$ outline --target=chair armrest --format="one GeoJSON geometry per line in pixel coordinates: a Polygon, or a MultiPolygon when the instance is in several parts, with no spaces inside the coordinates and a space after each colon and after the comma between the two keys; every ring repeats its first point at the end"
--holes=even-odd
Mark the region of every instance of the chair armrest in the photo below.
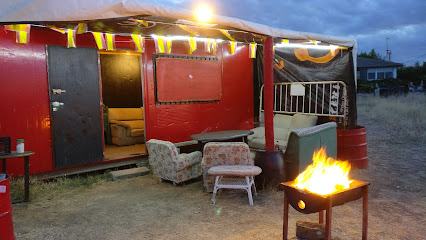
{"type": "Polygon", "coordinates": [[[183,154],[179,154],[178,158],[176,162],[174,162],[176,172],[199,163],[201,163],[202,154],[200,151],[196,151],[188,154],[184,153],[183,154]]]}
{"type": "Polygon", "coordinates": [[[254,134],[250,135],[247,137],[248,141],[251,141],[253,139],[260,138],[264,138],[265,134],[265,130],[264,127],[257,127],[253,129],[250,130],[254,132],[254,134]]]}

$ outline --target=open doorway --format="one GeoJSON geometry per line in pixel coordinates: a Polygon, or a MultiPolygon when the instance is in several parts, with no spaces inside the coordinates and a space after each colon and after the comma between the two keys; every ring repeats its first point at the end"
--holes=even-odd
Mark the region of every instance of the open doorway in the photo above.
{"type": "Polygon", "coordinates": [[[141,55],[133,52],[119,51],[112,52],[102,51],[100,54],[101,79],[103,110],[104,138],[105,148],[104,147],[105,156],[105,160],[122,159],[146,154],[145,145],[145,131],[143,101],[141,70],[141,55]]]}

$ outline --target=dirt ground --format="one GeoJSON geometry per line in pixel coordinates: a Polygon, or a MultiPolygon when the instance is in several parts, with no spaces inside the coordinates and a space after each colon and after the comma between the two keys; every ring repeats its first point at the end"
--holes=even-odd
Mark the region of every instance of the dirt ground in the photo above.
{"type": "MultiPolygon", "coordinates": [[[[216,205],[210,205],[211,195],[203,192],[201,182],[197,181],[176,187],[169,183],[159,183],[155,177],[150,175],[141,177],[113,182],[105,182],[79,192],[72,192],[57,196],[48,201],[14,205],[13,214],[16,239],[228,239],[282,239],[282,227],[283,193],[274,191],[261,191],[254,199],[254,206],[249,206],[246,193],[239,191],[225,191],[218,196],[216,205]]],[[[369,218],[368,233],[369,239],[426,239],[425,152],[425,139],[421,137],[399,137],[397,130],[392,129],[369,118],[367,114],[359,113],[359,124],[367,127],[367,135],[369,168],[364,170],[355,169],[351,173],[352,178],[371,182],[369,198],[369,218]]],[[[361,239],[362,199],[333,208],[332,225],[332,239],[361,239]]],[[[303,215],[290,208],[289,223],[289,238],[295,238],[295,224],[296,220],[317,221],[317,214],[303,215]]]]}

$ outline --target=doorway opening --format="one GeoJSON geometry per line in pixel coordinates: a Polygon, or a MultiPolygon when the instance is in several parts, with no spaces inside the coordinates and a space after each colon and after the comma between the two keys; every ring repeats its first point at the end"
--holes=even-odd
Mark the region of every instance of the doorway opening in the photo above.
{"type": "Polygon", "coordinates": [[[104,139],[105,146],[104,151],[105,160],[110,160],[128,158],[146,154],[145,143],[145,132],[142,83],[141,70],[141,55],[138,53],[123,51],[116,51],[114,52],[100,51],[100,62],[103,111],[104,139]]]}

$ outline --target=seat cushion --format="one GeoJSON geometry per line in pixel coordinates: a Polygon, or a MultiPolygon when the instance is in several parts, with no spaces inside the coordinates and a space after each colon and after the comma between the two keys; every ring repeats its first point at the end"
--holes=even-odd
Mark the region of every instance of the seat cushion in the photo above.
{"type": "Polygon", "coordinates": [[[142,120],[133,120],[129,121],[117,121],[114,123],[120,126],[124,126],[123,127],[131,129],[131,130],[136,129],[144,129],[144,121],[142,120]]]}
{"type": "Polygon", "coordinates": [[[274,118],[273,119],[274,124],[274,128],[288,129],[291,123],[293,116],[289,115],[281,114],[275,114],[274,118]]]}
{"type": "Polygon", "coordinates": [[[144,136],[144,129],[132,129],[131,132],[131,136],[134,137],[144,136]]]}
{"type": "MultiPolygon", "coordinates": [[[[257,149],[264,149],[265,147],[265,139],[254,139],[248,143],[249,147],[257,149]]],[[[278,143],[279,147],[281,150],[285,150],[287,146],[287,141],[283,140],[281,140],[275,139],[275,141],[274,145],[278,143]]]]}
{"type": "Polygon", "coordinates": [[[289,129],[290,132],[296,129],[300,129],[314,126],[316,125],[318,117],[309,115],[299,114],[295,114],[292,119],[291,122],[289,129]]]}

